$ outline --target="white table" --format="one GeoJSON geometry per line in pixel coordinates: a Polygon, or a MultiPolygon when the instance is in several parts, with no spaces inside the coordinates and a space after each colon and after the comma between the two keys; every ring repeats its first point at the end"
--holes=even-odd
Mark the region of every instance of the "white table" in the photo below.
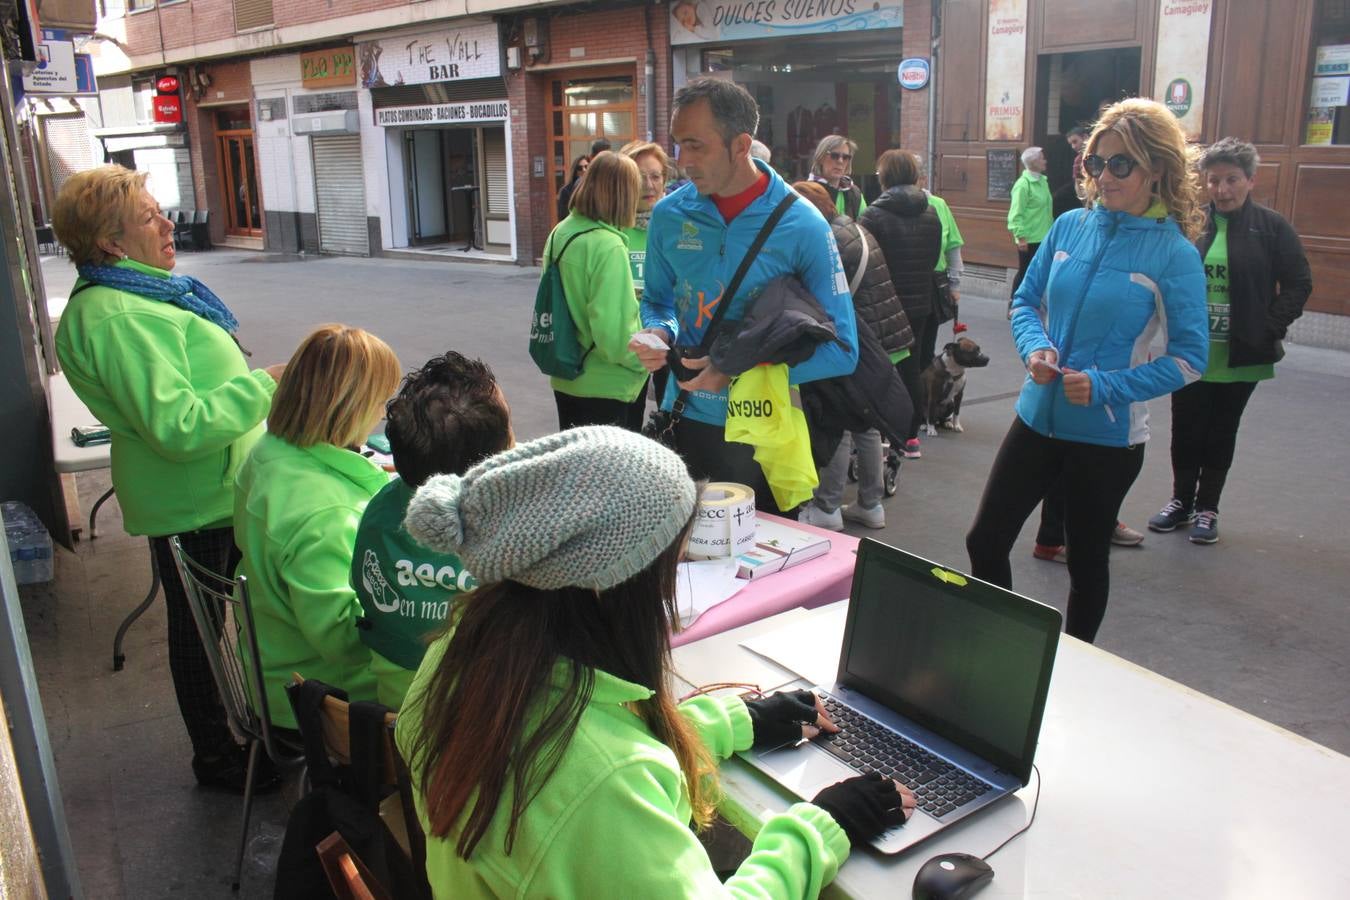
{"type": "MultiPolygon", "coordinates": [[[[1346,810],[1350,807],[1350,758],[1070,637],[1062,635],[1037,756],[1044,783],[1034,826],[990,859],[996,878],[976,895],[977,900],[1004,898],[1325,898],[1350,898],[1346,810]]],[[[828,892],[846,897],[908,897],[917,868],[934,855],[954,851],[985,855],[1027,820],[1037,788],[1034,775],[1031,784],[1014,796],[894,858],[856,849],[828,892]]],[[[739,646],[741,641],[807,616],[819,619],[821,656],[827,668],[836,668],[843,619],[827,607],[789,612],[675,649],[674,664],[680,680],[690,686],[731,679],[754,682],[766,689],[795,680],[795,674],[739,646]]],[[[741,830],[752,834],[760,820],[792,802],[786,792],[735,757],[722,765],[726,817],[741,830]]]]}
{"type": "MultiPolygon", "coordinates": [[[[71,438],[71,428],[96,424],[98,420],[77,396],[63,373],[58,372],[49,378],[49,404],[52,432],[53,453],[56,471],[60,473],[73,473],[111,468],[111,448],[109,444],[80,447],[71,438]]],[[[122,644],[126,631],[151,605],[160,588],[160,581],[152,544],[150,550],[151,585],[144,599],[121,622],[115,635],[113,653],[113,671],[121,671],[125,662],[125,656],[122,652],[122,644]]],[[[111,486],[95,503],[91,510],[89,529],[91,541],[97,538],[96,520],[99,509],[115,493],[111,486]]]]}

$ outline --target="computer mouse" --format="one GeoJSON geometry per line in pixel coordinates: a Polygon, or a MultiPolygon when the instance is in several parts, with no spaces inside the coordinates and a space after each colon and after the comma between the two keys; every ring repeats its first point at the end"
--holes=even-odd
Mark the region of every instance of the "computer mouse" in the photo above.
{"type": "Polygon", "coordinates": [[[916,875],[912,895],[915,900],[964,900],[993,879],[993,869],[981,858],[963,853],[947,853],[935,857],[925,862],[916,875]]]}

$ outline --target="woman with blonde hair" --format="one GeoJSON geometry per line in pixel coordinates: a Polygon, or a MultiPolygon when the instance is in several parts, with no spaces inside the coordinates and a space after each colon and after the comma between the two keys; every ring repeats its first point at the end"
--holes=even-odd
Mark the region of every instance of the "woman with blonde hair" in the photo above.
{"type": "MultiPolygon", "coordinates": [[[[665,186],[674,171],[666,151],[657,144],[649,141],[633,141],[621,148],[620,153],[633,160],[637,164],[641,178],[641,188],[634,226],[622,230],[628,241],[628,253],[636,297],[640,304],[643,292],[648,225],[653,207],[665,195],[665,186]]],[[[655,397],[659,403],[664,394],[669,368],[663,368],[652,376],[655,397]]]]}
{"type": "Polygon", "coordinates": [[[297,727],[284,689],[294,672],[346,690],[351,700],[375,700],[376,686],[370,671],[370,651],[360,639],[355,624],[363,611],[349,581],[353,547],[366,502],[388,483],[389,474],[357,450],[381,418],[386,404],[400,383],[400,365],[393,351],[381,339],[356,327],[328,323],[309,335],[299,346],[277,390],[268,419],[268,429],[238,473],[234,517],[235,533],[243,554],[242,573],[248,578],[262,668],[272,722],[283,727],[297,727]]]}
{"type": "Polygon", "coordinates": [[[848,138],[840,135],[828,135],[819,142],[813,156],[809,179],[825,186],[839,214],[856,220],[867,207],[860,188],[851,180],[852,162],[857,150],[857,144],[848,138]]]}
{"type": "Polygon", "coordinates": [[[422,546],[459,556],[480,580],[480,587],[454,604],[451,631],[430,646],[398,717],[397,744],[412,774],[417,811],[426,835],[426,873],[436,898],[531,897],[814,898],[834,876],[853,844],[904,823],[915,803],[912,793],[878,774],[851,777],[764,820],[748,857],[723,884],[695,834],[713,818],[717,762],[739,749],[783,747],[837,728],[809,690],[746,701],[737,693],[680,700],[671,687],[670,634],[679,627],[675,598],[676,567],[692,523],[698,491],[682,458],[656,442],[614,427],[588,426],[559,432],[502,452],[460,475],[436,475],[419,488],[408,508],[405,528],[422,546]]]}
{"type": "Polygon", "coordinates": [[[967,544],[974,576],[1011,588],[1010,551],[1024,523],[1049,488],[1063,478],[1070,586],[1066,618],[1066,632],[1089,642],[1095,639],[1109,595],[1109,549],[1121,502],[1140,471],[1149,434],[1146,402],[1199,380],[1207,365],[1208,337],[1205,275],[1192,241],[1204,222],[1188,145],[1175,117],[1161,103],[1129,98],[1106,108],[1088,140],[1084,164],[1089,208],[1060,216],[1042,243],[1013,301],[1012,332],[1028,372],[1016,409],[1017,415],[996,457],[967,544]],[[1161,331],[1167,344],[1162,354],[1150,355],[1151,339],[1161,331]]]}
{"type": "MultiPolygon", "coordinates": [[[[234,474],[258,438],[284,364],[250,371],[235,335],[240,325],[223,301],[196,278],[171,274],[176,262],[172,225],[145,186],[146,174],[111,165],[79,172],[64,182],[54,208],[53,227],[79,274],[56,335],[56,352],[71,388],[111,433],[112,477],[128,534],[149,536],[166,603],[169,664],[179,708],[193,748],[192,768],[200,786],[243,792],[246,754],[232,736],[170,547],[170,538],[177,537],[187,557],[227,579],[239,560],[230,519],[234,501],[234,474]]],[[[255,789],[275,786],[271,771],[255,778],[255,789]]]]}
{"type": "Polygon", "coordinates": [[[575,379],[550,378],[561,430],[587,424],[609,424],[640,431],[644,414],[647,371],[628,347],[629,338],[641,328],[629,257],[630,244],[624,230],[634,228],[642,181],[638,164],[626,155],[606,151],[596,155],[573,197],[570,214],[553,229],[544,248],[544,268],[558,264],[568,307],[576,327],[576,337],[585,354],[581,372],[575,379]]]}

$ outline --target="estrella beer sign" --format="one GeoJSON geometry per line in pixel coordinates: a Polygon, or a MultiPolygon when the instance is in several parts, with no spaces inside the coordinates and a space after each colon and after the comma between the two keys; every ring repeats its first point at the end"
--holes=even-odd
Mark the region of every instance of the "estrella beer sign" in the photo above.
{"type": "Polygon", "coordinates": [[[157,79],[155,83],[156,95],[152,98],[153,122],[161,124],[176,124],[183,122],[183,113],[181,99],[179,92],[180,83],[177,77],[170,75],[165,75],[157,79]]]}

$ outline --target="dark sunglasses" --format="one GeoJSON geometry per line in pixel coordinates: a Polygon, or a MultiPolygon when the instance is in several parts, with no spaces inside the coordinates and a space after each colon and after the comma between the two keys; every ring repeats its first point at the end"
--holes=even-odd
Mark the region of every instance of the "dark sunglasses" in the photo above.
{"type": "Polygon", "coordinates": [[[1109,171],[1116,179],[1123,179],[1128,178],[1138,164],[1136,160],[1124,154],[1117,154],[1105,159],[1099,155],[1093,154],[1085,157],[1083,161],[1083,168],[1094,178],[1099,178],[1104,171],[1109,171]]]}
{"type": "Polygon", "coordinates": [[[834,162],[849,162],[853,158],[851,154],[836,152],[830,152],[827,154],[834,162]]]}

